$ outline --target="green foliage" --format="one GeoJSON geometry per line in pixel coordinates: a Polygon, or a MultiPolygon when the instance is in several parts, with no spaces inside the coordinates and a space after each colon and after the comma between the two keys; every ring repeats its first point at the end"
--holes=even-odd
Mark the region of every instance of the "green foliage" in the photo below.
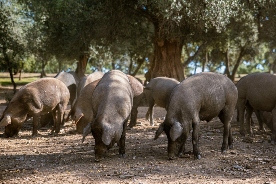
{"type": "Polygon", "coordinates": [[[24,60],[24,72],[28,72],[33,73],[39,72],[39,69],[36,63],[35,59],[33,55],[29,56],[31,57],[26,57],[24,60]]]}
{"type": "MultiPolygon", "coordinates": [[[[154,45],[158,39],[176,40],[184,44],[182,62],[193,63],[197,63],[198,67],[202,67],[205,61],[206,70],[217,71],[227,66],[231,74],[235,72],[235,68],[240,62],[241,67],[237,72],[254,72],[259,65],[261,70],[271,70],[275,62],[275,55],[273,51],[276,47],[275,27],[276,28],[275,4],[274,0],[258,1],[260,0],[242,1],[236,0],[230,1],[220,0],[198,1],[193,0],[181,1],[170,0],[166,1],[146,0],[96,0],[92,1],[84,0],[80,1],[70,0],[20,0],[21,4],[17,4],[15,0],[10,0],[12,6],[19,10],[24,6],[24,11],[16,11],[6,5],[4,11],[0,11],[0,25],[9,25],[0,27],[0,38],[7,38],[13,47],[8,53],[13,59],[14,67],[23,65],[25,71],[39,72],[44,63],[46,72],[56,73],[60,70],[75,70],[76,62],[81,54],[85,53],[91,55],[86,69],[86,73],[99,70],[119,69],[127,73],[133,73],[142,60],[144,62],[138,74],[148,70],[149,62],[154,60],[154,45]],[[32,56],[28,57],[18,53],[21,51],[30,51],[32,56]],[[5,19],[11,14],[12,21],[5,19]],[[25,49],[26,43],[28,40],[28,50],[25,49]],[[251,65],[244,65],[243,60],[251,65]],[[225,58],[228,53],[229,61],[225,58]],[[9,28],[2,31],[2,27],[9,28]],[[7,33],[7,37],[1,36],[7,33]],[[27,26],[22,27],[22,23],[27,26]],[[15,57],[11,56],[16,53],[15,57]]],[[[5,68],[4,56],[0,53],[0,70],[5,68]]]]}
{"type": "Polygon", "coordinates": [[[26,39],[26,34],[29,28],[30,23],[28,19],[24,16],[24,12],[22,11],[22,7],[18,4],[16,0],[4,0],[6,1],[1,1],[0,22],[0,69],[5,71],[8,69],[15,71],[22,68],[23,64],[22,59],[28,54],[25,52],[27,43],[25,37],[26,39]]]}

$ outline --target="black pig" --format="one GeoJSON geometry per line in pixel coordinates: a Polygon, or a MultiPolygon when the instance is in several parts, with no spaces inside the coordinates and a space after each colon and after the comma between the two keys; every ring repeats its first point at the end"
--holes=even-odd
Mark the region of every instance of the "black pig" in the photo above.
{"type": "Polygon", "coordinates": [[[193,130],[192,135],[193,153],[195,158],[199,159],[201,158],[198,146],[200,121],[204,120],[209,121],[218,116],[224,125],[223,141],[221,151],[225,152],[228,147],[232,148],[232,141],[231,124],[230,124],[235,108],[238,96],[237,90],[233,82],[224,75],[208,72],[197,74],[186,79],[174,88],[171,94],[167,114],[165,120],[156,132],[155,140],[164,130],[168,139],[168,153],[169,159],[174,159],[175,156],[176,146],[179,146],[178,153],[180,156],[185,149],[185,142],[192,127],[193,130]]]}

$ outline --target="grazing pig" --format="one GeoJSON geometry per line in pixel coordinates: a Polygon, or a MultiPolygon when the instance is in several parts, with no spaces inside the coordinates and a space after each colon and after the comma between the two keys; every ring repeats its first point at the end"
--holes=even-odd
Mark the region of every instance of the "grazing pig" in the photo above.
{"type": "Polygon", "coordinates": [[[130,75],[127,75],[128,78],[130,82],[131,87],[133,91],[133,104],[131,112],[130,121],[128,127],[131,128],[136,125],[137,121],[138,108],[140,104],[145,97],[144,93],[143,92],[144,87],[143,86],[141,82],[136,78],[130,75]]]}
{"type": "Polygon", "coordinates": [[[95,72],[91,74],[90,74],[87,76],[85,76],[81,79],[77,89],[77,96],[79,96],[81,92],[81,91],[84,87],[90,83],[99,79],[103,77],[102,76],[105,74],[102,72],[98,71],[96,72],[95,72]]]}
{"type": "MultiPolygon", "coordinates": [[[[72,110],[73,118],[73,119],[77,124],[77,133],[83,133],[83,130],[85,126],[87,126],[88,123],[92,121],[93,117],[92,106],[93,101],[92,96],[93,91],[100,79],[97,80],[87,85],[81,90],[80,95],[81,96],[79,96],[72,110]]],[[[142,83],[134,77],[129,75],[126,76],[129,78],[130,84],[134,93],[133,104],[131,112],[131,115],[129,127],[131,127],[131,128],[136,125],[137,116],[138,112],[138,107],[141,101],[144,97],[143,91],[143,87],[142,83]]]]}
{"type": "Polygon", "coordinates": [[[253,73],[241,78],[236,85],[238,92],[238,98],[237,107],[239,116],[240,132],[244,136],[247,132],[251,135],[253,134],[250,122],[250,118],[253,112],[253,110],[271,112],[272,114],[272,121],[270,126],[272,131],[271,139],[271,143],[274,144],[276,140],[276,92],[275,94],[276,88],[276,76],[268,73],[253,73]],[[244,128],[244,118],[245,108],[247,112],[246,119],[246,128],[244,128]]]}
{"type": "Polygon", "coordinates": [[[75,100],[76,100],[77,94],[77,89],[79,81],[78,77],[77,76],[74,72],[61,72],[57,74],[54,78],[61,80],[67,87],[70,93],[70,99],[69,101],[72,106],[75,100]]]}
{"type": "Polygon", "coordinates": [[[86,127],[88,123],[92,121],[93,119],[92,103],[93,104],[92,94],[94,90],[100,79],[99,79],[95,81],[86,85],[81,91],[81,92],[74,105],[72,109],[73,118],[73,122],[74,120],[76,124],[76,132],[82,134],[83,132],[84,127],[86,127]]]}
{"type": "Polygon", "coordinates": [[[94,118],[93,122],[87,126],[91,126],[92,134],[95,139],[95,161],[100,161],[102,158],[105,152],[109,149],[116,143],[119,145],[119,154],[124,157],[125,151],[125,146],[126,130],[127,122],[129,118],[131,112],[133,101],[133,91],[129,79],[127,75],[117,70],[113,70],[106,73],[99,82],[93,92],[92,98],[93,100],[92,107],[94,118]]]}
{"type": "MultiPolygon", "coordinates": [[[[79,79],[75,72],[63,72],[63,71],[59,73],[53,78],[55,78],[63,82],[67,87],[69,91],[70,95],[69,104],[70,102],[71,108],[74,103],[77,97],[77,88],[79,81],[79,79]]],[[[44,120],[40,122],[41,127],[43,127],[50,123],[51,127],[54,123],[54,121],[53,117],[51,113],[44,115],[41,116],[41,120],[44,120]]],[[[69,117],[69,114],[65,120],[64,118],[62,124],[64,124],[64,121],[68,121],[69,117]]]]}
{"type": "Polygon", "coordinates": [[[192,127],[192,135],[193,153],[195,158],[199,159],[201,158],[198,146],[200,121],[204,120],[209,121],[218,116],[224,125],[223,141],[221,151],[225,152],[228,147],[232,148],[232,139],[231,124],[230,124],[236,105],[238,94],[237,90],[234,84],[230,79],[223,75],[210,72],[202,72],[204,73],[197,74],[186,79],[176,86],[171,93],[170,100],[168,107],[168,111],[165,119],[156,132],[155,139],[165,130],[168,140],[168,153],[169,159],[175,159],[175,150],[180,156],[185,149],[185,143],[188,135],[192,127]],[[178,150],[175,148],[179,145],[178,150]]]}
{"type": "Polygon", "coordinates": [[[8,105],[3,114],[0,122],[0,126],[5,126],[5,136],[10,137],[17,134],[21,127],[27,116],[33,117],[33,136],[37,135],[37,131],[38,127],[39,119],[41,115],[51,112],[54,118],[57,114],[57,119],[55,117],[54,125],[52,132],[59,133],[60,129],[60,124],[62,120],[63,115],[70,97],[69,91],[64,83],[57,79],[53,78],[44,78],[30,83],[20,88],[20,89],[14,96],[8,105]]]}
{"type": "Polygon", "coordinates": [[[147,101],[149,106],[148,110],[146,114],[146,118],[148,121],[150,116],[150,125],[152,126],[154,125],[153,118],[153,108],[155,104],[163,108],[166,108],[169,101],[169,99],[171,92],[176,85],[180,83],[176,79],[165,77],[157,77],[152,79],[151,79],[149,83],[146,86],[144,92],[146,96],[147,101]]]}

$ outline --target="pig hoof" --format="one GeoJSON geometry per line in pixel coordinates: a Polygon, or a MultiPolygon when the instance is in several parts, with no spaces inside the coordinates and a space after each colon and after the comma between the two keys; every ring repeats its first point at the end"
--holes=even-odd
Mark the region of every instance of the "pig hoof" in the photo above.
{"type": "Polygon", "coordinates": [[[99,162],[103,159],[96,159],[95,157],[94,161],[97,162],[99,162]]]}
{"type": "Polygon", "coordinates": [[[55,132],[50,132],[50,134],[48,135],[56,136],[59,134],[55,132]]]}
{"type": "Polygon", "coordinates": [[[199,154],[197,155],[195,155],[194,158],[198,160],[202,159],[201,158],[201,155],[199,154]]]}
{"type": "Polygon", "coordinates": [[[229,149],[233,149],[233,145],[229,145],[229,149]]]}
{"type": "Polygon", "coordinates": [[[240,134],[243,136],[247,135],[246,134],[244,130],[240,130],[240,134]]]}
{"type": "Polygon", "coordinates": [[[249,135],[250,137],[254,137],[256,135],[252,132],[250,132],[249,135]]]}
{"type": "Polygon", "coordinates": [[[126,154],[119,154],[120,158],[126,158],[126,154]]]}
{"type": "Polygon", "coordinates": [[[174,156],[170,156],[169,155],[168,160],[175,160],[177,158],[174,156]]]}
{"type": "Polygon", "coordinates": [[[266,133],[266,130],[264,128],[260,128],[257,132],[257,134],[261,135],[262,134],[266,133]]]}

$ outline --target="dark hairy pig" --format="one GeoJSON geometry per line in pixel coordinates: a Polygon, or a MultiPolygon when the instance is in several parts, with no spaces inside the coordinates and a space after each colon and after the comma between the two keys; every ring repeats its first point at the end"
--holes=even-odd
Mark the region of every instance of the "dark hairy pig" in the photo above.
{"type": "Polygon", "coordinates": [[[272,121],[267,122],[272,132],[271,138],[271,142],[275,144],[276,138],[276,92],[275,94],[276,88],[276,76],[272,74],[266,73],[253,73],[241,78],[236,85],[238,92],[238,97],[237,108],[239,116],[240,132],[243,136],[247,133],[251,135],[253,134],[250,122],[250,118],[254,110],[257,112],[265,111],[263,112],[271,112],[272,117],[272,121]],[[246,122],[244,128],[244,120],[245,108],[247,113],[246,116],[246,122]]]}
{"type": "Polygon", "coordinates": [[[119,147],[119,154],[124,157],[125,153],[125,148],[126,130],[127,122],[129,118],[131,111],[133,103],[133,91],[129,79],[126,74],[120,71],[116,70],[111,70],[104,75],[101,79],[96,87],[93,92],[92,99],[93,99],[92,108],[94,116],[94,120],[92,121],[91,125],[92,134],[95,140],[95,161],[100,161],[103,157],[106,151],[112,147],[116,142],[119,147]]]}
{"type": "Polygon", "coordinates": [[[146,97],[149,107],[147,112],[146,115],[146,119],[149,120],[150,120],[150,125],[154,126],[153,115],[153,108],[155,104],[160,107],[165,108],[167,107],[169,101],[170,95],[174,87],[179,84],[179,83],[180,82],[173,78],[163,77],[158,77],[151,79],[149,83],[145,86],[144,93],[146,97]]]}
{"type": "Polygon", "coordinates": [[[5,126],[5,136],[9,137],[17,135],[22,125],[27,117],[33,117],[33,131],[32,136],[37,135],[39,120],[40,116],[48,113],[52,113],[55,118],[54,126],[52,132],[59,133],[60,129],[60,124],[62,120],[65,110],[69,100],[70,95],[68,90],[65,84],[59,80],[54,78],[44,78],[30,83],[20,88],[18,92],[15,94],[5,110],[4,111],[0,122],[0,126],[5,126]]]}
{"type": "Polygon", "coordinates": [[[197,159],[201,159],[200,151],[198,146],[199,138],[199,131],[200,121],[209,121],[218,116],[221,121],[224,125],[223,137],[223,141],[221,149],[222,153],[226,151],[228,147],[232,148],[232,142],[233,142],[230,122],[234,113],[238,95],[237,89],[234,84],[230,79],[223,75],[210,72],[202,72],[204,73],[197,74],[186,79],[174,88],[171,94],[167,114],[165,119],[156,132],[155,139],[165,130],[168,140],[168,155],[169,159],[174,159],[176,154],[181,155],[185,149],[185,143],[191,128],[192,130],[192,140],[194,157],[197,159]]]}

